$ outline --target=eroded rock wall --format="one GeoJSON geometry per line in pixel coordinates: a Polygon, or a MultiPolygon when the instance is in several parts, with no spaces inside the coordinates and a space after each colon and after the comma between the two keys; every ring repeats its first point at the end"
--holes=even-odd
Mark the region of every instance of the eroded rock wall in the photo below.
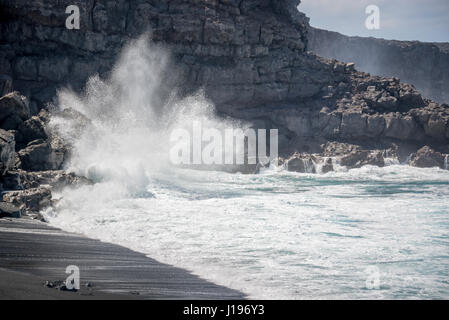
{"type": "MultiPolygon", "coordinates": [[[[216,105],[219,111],[228,115],[253,121],[260,127],[280,128],[281,148],[287,152],[315,150],[321,152],[321,145],[332,140],[363,144],[367,146],[387,145],[392,143],[411,144],[418,148],[426,144],[446,152],[449,140],[448,106],[435,103],[423,96],[411,85],[403,83],[397,78],[381,78],[357,71],[353,64],[318,57],[307,51],[316,39],[313,35],[310,42],[308,19],[296,9],[300,0],[153,0],[111,1],[101,0],[19,1],[1,0],[1,38],[0,71],[12,79],[14,88],[29,97],[31,114],[36,114],[41,106],[53,98],[58,87],[67,86],[80,90],[89,75],[97,73],[103,75],[108,72],[124,44],[151,29],[153,41],[168,48],[176,66],[173,72],[177,80],[176,85],[181,92],[191,92],[203,88],[206,94],[216,105]],[[70,30],[65,27],[65,7],[74,4],[80,6],[81,30],[70,30]]],[[[415,62],[413,68],[427,68],[424,60],[422,66],[415,62]]]]}
{"type": "Polygon", "coordinates": [[[400,41],[371,38],[345,36],[339,33],[315,28],[310,28],[308,37],[310,50],[321,56],[347,62],[355,62],[357,69],[377,75],[391,77],[398,77],[403,81],[413,84],[425,96],[441,103],[449,103],[449,44],[441,43],[424,43],[416,41],[400,41]]]}
{"type": "Polygon", "coordinates": [[[125,42],[147,31],[151,31],[153,40],[169,47],[178,66],[178,78],[184,81],[184,89],[197,89],[205,85],[207,94],[217,103],[233,102],[242,103],[285,100],[313,94],[317,89],[298,90],[296,82],[304,76],[300,72],[301,61],[297,60],[306,49],[307,18],[295,9],[300,0],[147,0],[117,1],[91,0],[75,1],[71,0],[19,1],[1,0],[1,10],[0,73],[12,76],[14,89],[22,92],[30,98],[32,109],[35,112],[55,95],[55,89],[67,85],[77,89],[83,86],[88,76],[97,73],[101,75],[108,72],[125,42]],[[80,30],[70,30],[65,27],[66,7],[74,4],[80,7],[80,30]]]}

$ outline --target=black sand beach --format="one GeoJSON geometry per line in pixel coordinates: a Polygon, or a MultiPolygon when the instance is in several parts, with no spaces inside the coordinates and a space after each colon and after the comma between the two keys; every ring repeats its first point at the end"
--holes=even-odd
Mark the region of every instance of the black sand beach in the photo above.
{"type": "Polygon", "coordinates": [[[161,263],[142,254],[117,245],[110,244],[65,232],[38,221],[25,219],[12,219],[2,218],[0,222],[0,299],[241,299],[245,296],[237,291],[213,284],[194,275],[185,270],[161,263]],[[65,269],[69,265],[79,266],[81,289],[77,292],[62,291],[44,286],[46,281],[52,282],[66,279],[65,269]],[[86,283],[91,283],[92,287],[87,287],[86,283]]]}

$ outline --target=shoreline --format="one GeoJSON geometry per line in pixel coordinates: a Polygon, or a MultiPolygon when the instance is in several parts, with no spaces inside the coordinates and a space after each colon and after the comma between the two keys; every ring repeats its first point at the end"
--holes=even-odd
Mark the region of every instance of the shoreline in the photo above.
{"type": "Polygon", "coordinates": [[[189,271],[159,262],[142,254],[118,245],[103,242],[60,230],[40,221],[23,218],[19,219],[3,218],[0,221],[0,300],[17,299],[103,299],[111,300],[122,299],[180,299],[184,300],[209,299],[213,300],[226,299],[244,299],[245,295],[238,291],[214,284],[190,273],[189,271]],[[64,272],[68,265],[77,265],[80,270],[80,288],[77,292],[63,291],[45,286],[46,281],[52,282],[65,280],[68,275],[64,272]]]}

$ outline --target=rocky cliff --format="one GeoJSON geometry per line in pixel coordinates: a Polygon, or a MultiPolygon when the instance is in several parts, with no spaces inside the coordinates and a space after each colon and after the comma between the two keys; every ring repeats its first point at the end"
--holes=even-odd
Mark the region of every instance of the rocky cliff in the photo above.
{"type": "Polygon", "coordinates": [[[412,140],[418,142],[434,141],[438,144],[444,144],[448,138],[441,128],[433,130],[433,124],[415,114],[421,109],[431,110],[433,118],[442,116],[441,107],[428,101],[409,85],[400,83],[398,79],[373,77],[356,71],[353,65],[320,58],[307,52],[309,27],[307,18],[296,9],[300,0],[206,0],[62,1],[12,1],[2,0],[0,73],[10,75],[14,88],[29,97],[31,115],[35,113],[54,97],[56,88],[69,85],[78,90],[83,86],[87,77],[95,73],[103,75],[109,71],[115,58],[125,42],[145,31],[151,30],[153,40],[169,48],[177,67],[178,85],[184,92],[204,88],[207,95],[218,106],[219,110],[237,117],[262,118],[275,125],[288,129],[285,134],[303,137],[318,137],[344,139],[358,138],[412,140]],[[65,7],[74,3],[80,7],[80,30],[70,30],[65,27],[65,7]],[[374,129],[371,118],[376,115],[379,119],[374,129]],[[390,123],[396,123],[406,129],[400,130],[390,123]]]}
{"type": "Polygon", "coordinates": [[[294,67],[296,59],[304,52],[306,45],[307,18],[293,8],[300,1],[240,0],[216,0],[186,1],[182,0],[86,1],[2,1],[0,73],[13,75],[14,88],[30,97],[34,112],[55,95],[55,88],[69,84],[76,89],[83,86],[88,76],[95,73],[106,74],[124,43],[146,31],[151,31],[155,42],[168,45],[179,65],[185,82],[196,88],[206,84],[208,93],[217,102],[240,102],[278,100],[310,95],[310,89],[299,90],[286,84],[295,80],[289,67],[294,67]],[[65,27],[66,7],[73,4],[80,7],[80,30],[70,30],[65,27]]]}
{"type": "Polygon", "coordinates": [[[309,50],[321,56],[347,62],[355,62],[358,70],[381,76],[396,77],[417,87],[423,95],[441,103],[449,103],[449,43],[424,43],[416,41],[400,41],[371,38],[345,36],[339,33],[310,27],[308,36],[309,50]]]}
{"type": "MultiPolygon", "coordinates": [[[[350,168],[367,164],[383,166],[386,158],[393,157],[414,165],[447,167],[449,132],[449,106],[431,101],[419,93],[412,84],[401,83],[398,78],[373,76],[356,70],[354,64],[321,58],[308,51],[308,19],[296,9],[300,0],[189,0],[75,1],[71,0],[23,1],[1,0],[0,71],[3,91],[18,90],[27,97],[12,92],[0,100],[1,113],[2,183],[4,190],[23,189],[3,196],[4,201],[19,204],[25,199],[40,199],[37,203],[48,203],[48,191],[33,190],[43,184],[72,183],[80,179],[60,171],[70,149],[47,128],[48,114],[44,105],[53,99],[57,88],[65,86],[80,90],[88,77],[94,74],[107,75],[124,43],[144,32],[151,32],[153,41],[165,47],[171,52],[176,86],[182,95],[201,88],[222,114],[250,121],[258,128],[279,128],[281,153],[289,170],[316,172],[319,164],[322,172],[331,170],[336,161],[350,168]],[[80,30],[70,30],[65,27],[65,6],[77,4],[80,9],[80,30]]],[[[65,109],[62,116],[83,117],[65,109]]],[[[30,205],[28,210],[34,212],[39,206],[30,205]]]]}

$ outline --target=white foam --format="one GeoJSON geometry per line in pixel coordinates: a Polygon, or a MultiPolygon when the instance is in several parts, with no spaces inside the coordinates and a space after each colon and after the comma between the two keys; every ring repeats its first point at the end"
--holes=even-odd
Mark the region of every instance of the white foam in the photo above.
{"type": "Polygon", "coordinates": [[[69,164],[70,168],[95,180],[96,184],[73,189],[65,189],[53,195],[61,201],[44,213],[53,225],[92,237],[126,246],[164,262],[186,268],[207,279],[245,292],[256,298],[448,298],[449,286],[447,282],[447,235],[449,231],[449,172],[435,168],[421,169],[398,165],[381,168],[370,166],[349,170],[334,159],[334,171],[326,174],[292,173],[272,165],[257,175],[247,175],[177,169],[167,165],[167,130],[197,118],[218,126],[223,124],[214,117],[213,106],[199,94],[168,105],[161,112],[154,96],[158,96],[159,81],[166,59],[161,51],[148,51],[146,40],[142,39],[127,47],[110,79],[92,78],[87,85],[87,94],[80,96],[64,90],[59,96],[60,107],[73,107],[86,114],[93,122],[81,135],[74,134],[74,127],[60,119],[52,120],[74,144],[74,155],[69,164]],[[381,274],[381,290],[366,290],[364,269],[371,265],[379,266],[381,274]]]}

